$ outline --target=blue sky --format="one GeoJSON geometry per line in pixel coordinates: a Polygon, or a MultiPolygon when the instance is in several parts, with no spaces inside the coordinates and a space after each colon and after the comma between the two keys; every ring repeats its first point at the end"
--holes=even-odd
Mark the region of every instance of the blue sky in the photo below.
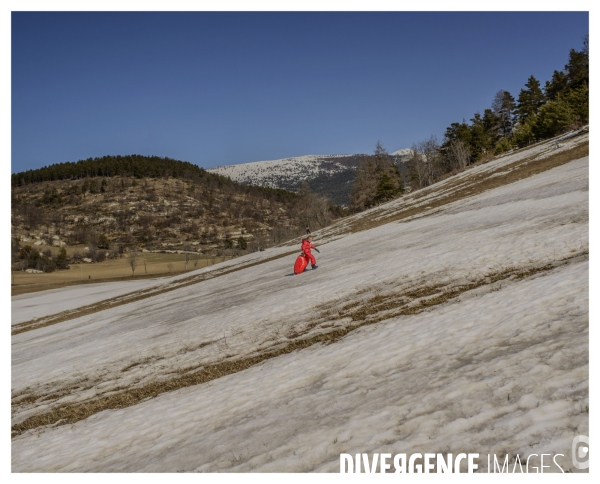
{"type": "Polygon", "coordinates": [[[378,139],[391,152],[435,134],[441,138],[447,126],[490,106],[495,92],[503,88],[516,96],[531,74],[543,83],[567,62],[569,48],[582,49],[582,37],[588,33],[588,14],[561,12],[419,13],[405,12],[353,13],[345,12],[246,13],[172,12],[12,12],[12,172],[91,157],[131,153],[164,156],[192,162],[204,167],[313,154],[371,153],[378,139]]]}

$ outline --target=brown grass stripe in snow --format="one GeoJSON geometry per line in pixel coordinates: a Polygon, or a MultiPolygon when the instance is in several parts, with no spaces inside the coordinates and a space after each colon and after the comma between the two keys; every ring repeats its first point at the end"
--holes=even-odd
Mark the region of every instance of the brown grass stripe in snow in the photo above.
{"type": "Polygon", "coordinates": [[[296,253],[296,250],[262,260],[245,264],[243,263],[234,267],[221,270],[216,270],[165,283],[155,287],[138,290],[124,295],[90,304],[76,309],[64,311],[56,314],[20,323],[13,325],[11,334],[14,335],[73,319],[144,299],[185,287],[210,279],[251,267],[285,257],[296,253]]]}
{"type": "MultiPolygon", "coordinates": [[[[60,405],[46,412],[30,417],[11,427],[12,437],[29,430],[48,425],[60,426],[77,422],[103,410],[124,408],[135,405],[147,399],[156,397],[160,394],[203,383],[245,370],[266,360],[320,343],[331,344],[358,328],[395,317],[417,314],[479,287],[510,279],[518,281],[542,272],[549,271],[564,264],[586,260],[588,252],[584,250],[568,258],[536,266],[514,267],[495,272],[461,285],[425,285],[421,287],[414,287],[397,294],[377,295],[365,301],[348,303],[340,308],[324,308],[322,315],[324,319],[309,326],[307,332],[315,326],[332,319],[350,318],[351,322],[346,327],[331,328],[326,332],[303,338],[304,334],[291,334],[287,337],[294,338],[285,346],[258,354],[231,361],[226,361],[201,367],[194,367],[181,370],[179,376],[163,381],[150,383],[141,387],[124,389],[106,396],[88,402],[60,405]]],[[[35,397],[29,397],[27,401],[35,400],[35,397]]]]}

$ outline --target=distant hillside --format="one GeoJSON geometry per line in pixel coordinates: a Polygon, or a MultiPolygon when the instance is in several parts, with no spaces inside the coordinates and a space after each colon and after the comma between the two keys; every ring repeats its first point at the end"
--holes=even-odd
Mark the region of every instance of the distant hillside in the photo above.
{"type": "MultiPolygon", "coordinates": [[[[204,253],[227,250],[242,253],[276,244],[302,233],[309,217],[304,198],[294,193],[276,188],[243,185],[189,163],[165,158],[130,155],[126,156],[109,156],[70,163],[62,163],[12,175],[12,236],[21,246],[34,244],[42,250],[52,246],[73,246],[82,245],[121,252],[132,246],[152,251],[173,250],[191,250],[204,253]]],[[[339,215],[327,212],[326,205],[319,213],[319,220],[309,222],[316,229],[339,215]]],[[[19,261],[13,253],[14,264],[19,261]]]]}
{"type": "MultiPolygon", "coordinates": [[[[312,190],[327,197],[335,205],[347,205],[356,168],[365,154],[353,154],[351,155],[311,155],[267,161],[262,161],[216,167],[206,171],[229,177],[234,181],[244,184],[257,185],[294,191],[299,189],[303,181],[307,182],[312,190]]],[[[410,150],[404,149],[391,155],[398,163],[411,154],[410,150]]]]}
{"type": "Polygon", "coordinates": [[[29,170],[11,175],[12,186],[20,186],[25,184],[49,181],[71,179],[71,180],[89,177],[104,177],[123,176],[139,178],[146,177],[160,177],[171,176],[175,178],[215,177],[212,175],[208,175],[205,170],[191,163],[172,159],[153,156],[145,156],[134,154],[123,156],[107,156],[87,159],[74,162],[66,162],[54,164],[37,169],[29,170]]]}

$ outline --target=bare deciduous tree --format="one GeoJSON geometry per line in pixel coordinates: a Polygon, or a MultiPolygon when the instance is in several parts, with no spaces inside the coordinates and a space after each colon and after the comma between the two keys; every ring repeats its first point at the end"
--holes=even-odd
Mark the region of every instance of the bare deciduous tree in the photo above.
{"type": "Polygon", "coordinates": [[[191,254],[190,253],[192,249],[191,248],[189,245],[187,245],[183,247],[184,253],[184,270],[187,270],[187,267],[189,262],[191,258],[191,254]]]}
{"type": "Polygon", "coordinates": [[[435,134],[428,139],[424,140],[414,144],[412,148],[413,155],[409,161],[409,165],[410,169],[413,173],[413,179],[416,178],[418,188],[429,186],[437,181],[442,173],[443,158],[440,152],[440,145],[435,134]]]}
{"type": "Polygon", "coordinates": [[[463,170],[469,165],[470,160],[471,152],[467,144],[461,140],[457,139],[450,142],[447,152],[447,157],[452,169],[463,170]]]}
{"type": "Polygon", "coordinates": [[[135,269],[137,266],[139,256],[138,254],[137,247],[134,246],[129,249],[127,257],[127,262],[130,267],[132,271],[132,276],[134,275],[135,269]]]}
{"type": "Polygon", "coordinates": [[[321,228],[327,226],[328,222],[329,201],[325,198],[314,193],[310,188],[307,182],[303,182],[301,187],[298,191],[298,195],[301,196],[299,213],[300,212],[302,219],[302,224],[316,228],[321,228]]]}

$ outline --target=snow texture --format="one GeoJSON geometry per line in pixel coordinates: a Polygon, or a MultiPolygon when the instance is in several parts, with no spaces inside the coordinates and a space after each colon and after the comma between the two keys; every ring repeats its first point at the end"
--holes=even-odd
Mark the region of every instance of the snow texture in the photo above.
{"type": "Polygon", "coordinates": [[[20,295],[12,297],[11,325],[48,315],[49,308],[55,313],[76,308],[125,294],[137,290],[156,285],[158,278],[108,283],[99,283],[75,286],[69,286],[62,288],[42,291],[20,295]]]}
{"type": "MultiPolygon", "coordinates": [[[[343,157],[352,155],[304,155],[306,156],[295,157],[276,160],[261,161],[232,165],[221,166],[209,169],[206,171],[229,177],[233,180],[240,183],[252,183],[275,188],[279,187],[281,178],[288,180],[294,180],[302,178],[310,178],[318,175],[323,171],[322,162],[325,159],[330,161],[343,157]]],[[[331,173],[338,171],[344,171],[348,169],[346,166],[334,163],[334,167],[326,170],[331,173]]]]}
{"type": "MultiPolygon", "coordinates": [[[[104,411],[76,424],[29,431],[12,439],[12,471],[338,471],[340,452],[429,452],[564,453],[563,467],[570,470],[570,444],[574,436],[588,433],[588,261],[577,258],[571,263],[532,277],[464,294],[456,300],[416,315],[393,318],[357,330],[332,345],[318,345],[268,360],[256,367],[203,384],[175,391],[124,409],[104,411]]],[[[572,256],[588,248],[588,157],[520,181],[448,205],[428,216],[342,236],[332,231],[320,246],[319,271],[291,277],[295,254],[147,299],[12,336],[12,391],[50,394],[64,388],[82,387],[55,401],[23,405],[12,414],[13,424],[60,403],[85,401],[116,389],[173,377],[178,369],[248,356],[287,342],[293,333],[308,329],[324,307],[416,285],[468,278],[509,267],[526,267],[572,256]]],[[[281,248],[251,257],[267,258],[290,249],[281,248]]],[[[403,202],[398,201],[387,205],[389,211],[403,202]]],[[[486,165],[502,166],[506,159],[486,165]]],[[[240,264],[241,258],[223,265],[240,264]]]]}

